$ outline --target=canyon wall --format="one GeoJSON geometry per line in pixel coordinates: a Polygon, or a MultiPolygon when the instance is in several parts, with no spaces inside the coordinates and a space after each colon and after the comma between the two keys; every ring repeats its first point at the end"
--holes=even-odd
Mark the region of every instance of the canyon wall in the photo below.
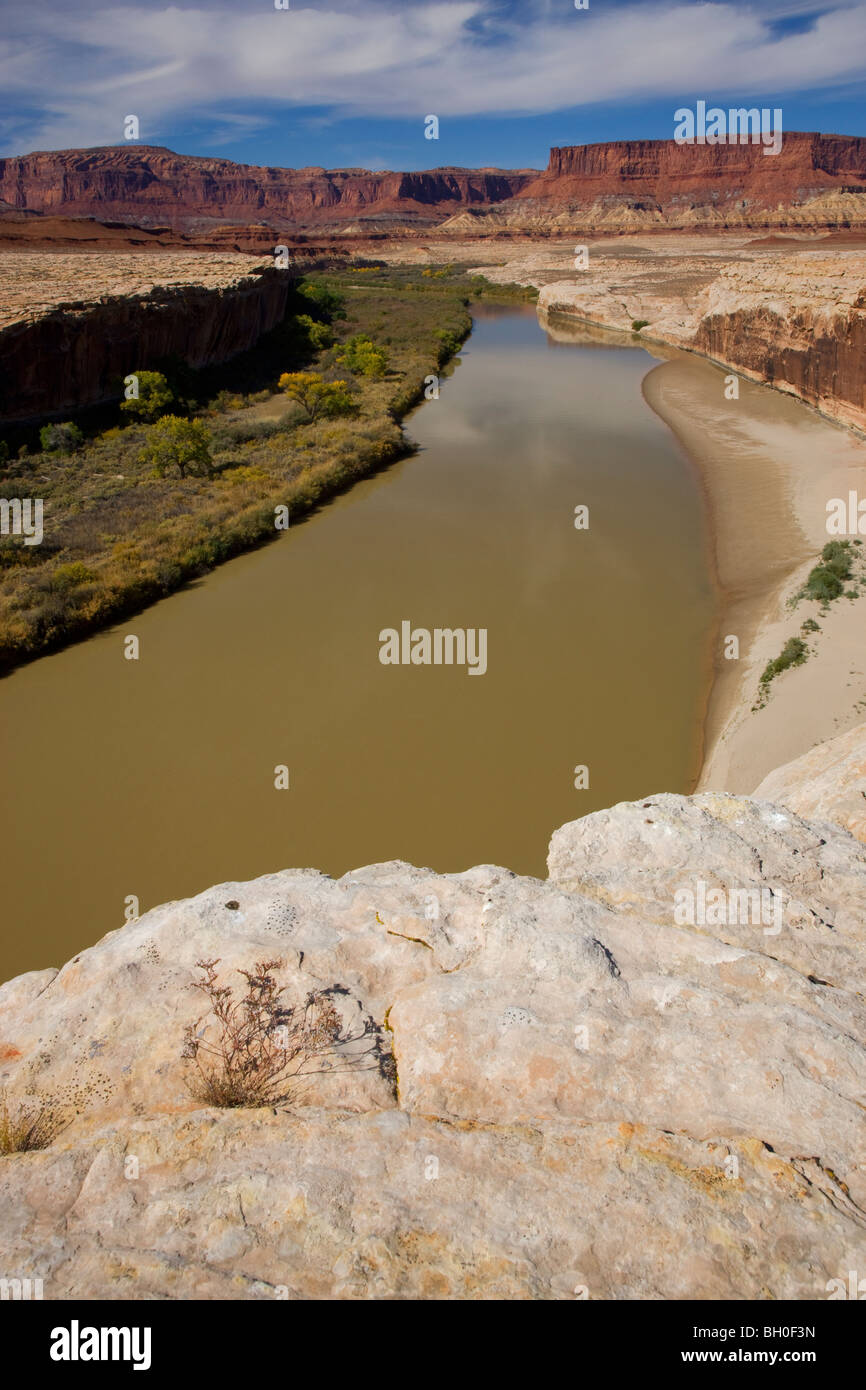
{"type": "Polygon", "coordinates": [[[828,319],[808,305],[792,305],[789,311],[781,314],[770,307],[742,307],[708,314],[700,322],[690,345],[697,351],[752,378],[794,394],[832,418],[866,431],[866,314],[862,306],[828,319]]]}
{"type": "MultiPolygon", "coordinates": [[[[821,1299],[866,1258],[866,1168],[863,1149],[866,1055],[866,848],[838,825],[831,790],[807,786],[822,757],[816,748],[809,770],[784,774],[784,796],[821,802],[821,819],[807,820],[777,802],[720,795],[655,795],[574,821],[553,834],[546,882],[487,865],[449,876],[395,862],[358,869],[335,881],[312,870],[287,870],[247,883],[229,883],[149,911],[61,966],[24,975],[0,987],[0,1074],[12,1111],[42,1104],[64,1128],[44,1150],[0,1156],[0,1228],[7,1276],[43,1279],[45,1299],[152,1298],[289,1298],[821,1299]],[[301,1007],[309,991],[326,990],[340,1025],[336,1049],[284,1103],[259,1108],[215,1109],[190,1095],[183,1034],[207,1007],[195,990],[198,960],[219,960],[219,983],[238,987],[239,971],[278,957],[284,1004],[301,1007]],[[764,915],[725,913],[721,924],[674,917],[675,895],[701,879],[708,895],[754,894],[764,915]]],[[[832,766],[862,764],[866,727],[832,766]]]]}
{"type": "MultiPolygon", "coordinates": [[[[24,310],[0,330],[0,420],[13,423],[68,412],[122,396],[124,376],[136,369],[151,369],[163,359],[177,355],[192,366],[219,363],[249,349],[284,317],[294,272],[258,266],[249,258],[216,258],[209,268],[199,256],[124,257],[137,274],[135,287],[124,293],[105,291],[111,282],[110,257],[63,257],[48,253],[39,259],[46,278],[61,274],[57,262],[66,262],[65,273],[77,273],[80,292],[87,290],[87,271],[96,278],[88,297],[24,310]]],[[[23,258],[12,255],[12,268],[25,265],[23,258]]]]}
{"type": "Polygon", "coordinates": [[[815,194],[828,188],[866,183],[866,138],[791,132],[784,135],[779,154],[765,154],[762,144],[677,144],[673,141],[642,140],[553,148],[545,175],[524,190],[525,197],[541,196],[545,186],[585,196],[600,192],[638,191],[662,203],[680,195],[701,195],[744,196],[769,204],[815,194]]]}
{"type": "Polygon", "coordinates": [[[187,229],[200,228],[203,221],[267,221],[271,226],[284,228],[344,220],[363,214],[422,216],[429,224],[454,210],[454,206],[487,205],[514,196],[536,171],[441,169],[412,173],[376,173],[360,169],[328,170],[321,168],[286,169],[235,164],[229,160],[181,156],[161,147],[138,146],[47,152],[0,160],[0,197],[14,208],[135,221],[146,228],[156,223],[187,229]]]}
{"type": "Polygon", "coordinates": [[[373,172],[361,169],[282,168],[236,164],[224,159],[189,157],[155,146],[123,146],[35,153],[0,160],[0,197],[11,209],[133,222],[144,228],[165,227],[200,235],[222,224],[265,223],[284,232],[382,230],[395,234],[434,230],[456,214],[475,221],[477,234],[522,231],[601,229],[612,232],[650,226],[866,226],[866,138],[792,132],[785,135],[780,154],[767,156],[762,145],[678,145],[672,140],[621,141],[552,149],[545,171],[444,168],[413,172],[373,172]]]}
{"type": "Polygon", "coordinates": [[[785,133],[779,155],[765,154],[762,144],[677,144],[673,141],[630,141],[552,149],[546,172],[521,190],[520,199],[501,210],[491,209],[490,221],[515,229],[524,224],[537,230],[548,220],[553,231],[626,231],[645,228],[805,227],[821,228],[866,226],[866,139],[799,132],[785,133]]]}
{"type": "Polygon", "coordinates": [[[726,261],[673,245],[668,252],[648,255],[639,246],[608,260],[602,247],[590,249],[588,269],[576,279],[543,285],[538,298],[542,315],[565,313],[586,321],[631,332],[635,322],[644,338],[696,351],[747,376],[793,394],[844,424],[866,431],[866,252],[840,249],[787,251],[747,247],[732,253],[726,261]]]}

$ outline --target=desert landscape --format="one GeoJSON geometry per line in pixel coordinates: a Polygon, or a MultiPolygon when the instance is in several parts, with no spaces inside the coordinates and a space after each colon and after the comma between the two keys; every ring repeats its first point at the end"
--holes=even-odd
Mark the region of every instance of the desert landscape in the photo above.
{"type": "MultiPolygon", "coordinates": [[[[707,1328],[782,1302],[776,1322],[823,1325],[789,1305],[866,1298],[866,1095],[866,135],[782,128],[775,97],[754,103],[753,137],[682,139],[604,103],[610,138],[573,140],[537,93],[502,137],[480,119],[501,109],[498,88],[436,163],[435,143],[401,168],[342,166],[362,147],[306,105],[302,156],[334,150],[333,165],[273,162],[274,143],[239,117],[230,159],[188,124],[154,72],[166,115],[145,128],[162,136],[51,146],[0,157],[0,719],[6,786],[0,831],[12,863],[0,974],[0,1169],[3,1299],[159,1304],[282,1301],[577,1301],[701,1306],[669,1336],[673,1360],[707,1328]],[[451,163],[473,133],[496,163],[451,163]]],[[[826,35],[842,80],[849,59],[829,20],[783,16],[774,44],[826,35]]],[[[720,38],[731,94],[711,118],[742,126],[736,63],[720,38]]],[[[166,13],[147,0],[148,55],[162,55],[166,13]]],[[[671,114],[705,39],[684,45],[671,114]]],[[[448,4],[460,54],[483,40],[448,4]]],[[[539,44],[566,30],[561,17],[528,20],[539,44]]],[[[368,150],[385,143],[382,113],[360,122],[368,150]]],[[[323,65],[327,88],[368,81],[323,65]]],[[[421,138],[439,140],[439,116],[424,115],[421,138]]],[[[515,51],[510,83],[520,93],[525,60],[515,51]]]]}

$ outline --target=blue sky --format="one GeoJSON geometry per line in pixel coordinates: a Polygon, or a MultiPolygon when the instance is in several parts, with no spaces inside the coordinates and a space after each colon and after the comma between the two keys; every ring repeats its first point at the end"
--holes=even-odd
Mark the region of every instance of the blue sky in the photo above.
{"type": "Polygon", "coordinates": [[[782,107],[784,128],[866,135],[866,0],[839,0],[820,6],[800,0],[590,0],[588,10],[576,10],[572,0],[290,0],[290,11],[276,11],[273,0],[123,0],[65,0],[59,5],[0,0],[0,154],[122,143],[123,117],[135,113],[141,123],[141,143],[163,144],[181,152],[273,165],[418,169],[441,165],[544,167],[549,146],[625,138],[671,138],[675,108],[695,104],[782,107]],[[424,139],[424,116],[439,116],[440,139],[424,139]]]}

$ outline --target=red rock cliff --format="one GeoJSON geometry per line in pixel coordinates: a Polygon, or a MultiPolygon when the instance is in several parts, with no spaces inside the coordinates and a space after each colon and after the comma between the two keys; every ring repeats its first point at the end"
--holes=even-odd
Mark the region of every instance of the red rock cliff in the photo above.
{"type": "Polygon", "coordinates": [[[0,421],[22,421],[70,411],[118,397],[125,373],[154,367],[162,358],[177,355],[194,366],[224,361],[252,347],[261,335],[275,326],[285,315],[291,281],[290,273],[267,269],[218,288],[192,284],[174,287],[156,286],[148,295],[113,295],[62,306],[34,319],[17,321],[0,332],[0,421]]]}
{"type": "Polygon", "coordinates": [[[444,168],[408,173],[316,168],[287,169],[236,164],[228,160],[182,156],[162,147],[126,146],[38,153],[0,160],[0,200],[19,210],[133,222],[145,227],[164,226],[199,233],[220,223],[268,223],[273,229],[327,228],[361,220],[369,232],[378,223],[389,231],[416,225],[428,228],[468,208],[483,213],[478,230],[495,230],[496,223],[530,231],[528,218],[545,217],[577,209],[579,223],[613,233],[638,226],[775,225],[866,225],[866,142],[865,138],[793,132],[785,134],[779,155],[765,155],[763,145],[678,145],[672,140],[614,142],[552,149],[546,171],[444,168]]]}
{"type": "Polygon", "coordinates": [[[618,194],[646,197],[663,206],[674,199],[700,200],[719,197],[741,197],[763,207],[795,203],[827,191],[866,184],[866,138],[795,132],[784,134],[780,153],[767,155],[761,145],[678,145],[673,141],[639,141],[552,148],[547,171],[523,190],[523,195],[559,201],[573,199],[588,201],[600,196],[618,194]]]}
{"type": "Polygon", "coordinates": [[[511,172],[492,170],[444,169],[413,173],[374,173],[360,169],[328,170],[320,168],[286,169],[235,164],[227,160],[181,156],[161,147],[137,146],[39,153],[0,160],[0,198],[15,207],[73,215],[120,218],[150,225],[156,222],[180,227],[203,218],[241,221],[266,220],[274,225],[313,224],[381,212],[449,215],[457,207],[478,204],[487,205],[515,196],[536,171],[511,172]]]}
{"type": "Polygon", "coordinates": [[[674,141],[646,140],[551,148],[548,168],[543,177],[548,180],[575,177],[585,180],[603,180],[609,188],[629,186],[637,181],[651,187],[664,180],[697,180],[702,183],[740,178],[760,188],[779,179],[793,189],[797,180],[820,187],[866,179],[866,138],[794,132],[784,134],[779,155],[765,155],[761,145],[707,145],[693,144],[677,145],[674,141]]]}

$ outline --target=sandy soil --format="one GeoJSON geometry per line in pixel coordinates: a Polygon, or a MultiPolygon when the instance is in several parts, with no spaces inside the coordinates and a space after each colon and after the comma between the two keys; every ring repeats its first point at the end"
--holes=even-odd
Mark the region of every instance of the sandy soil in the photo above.
{"type": "Polygon", "coordinates": [[[866,443],[799,402],[771,389],[740,380],[738,401],[724,399],[724,372],[705,360],[676,353],[649,373],[643,385],[647,402],[673,430],[700,471],[707,501],[720,601],[720,621],[716,645],[716,676],[709,700],[705,729],[705,757],[698,788],[750,793],[769,771],[805,752],[819,742],[862,722],[866,708],[866,597],[837,599],[823,615],[816,601],[800,601],[793,610],[788,606],[826,543],[826,504],[830,498],[847,497],[850,488],[866,498],[866,443]],[[775,677],[768,702],[754,711],[761,671],[810,616],[820,624],[821,632],[804,634],[811,652],[808,661],[775,677]],[[724,659],[724,639],[731,633],[739,638],[739,660],[724,659]]]}

